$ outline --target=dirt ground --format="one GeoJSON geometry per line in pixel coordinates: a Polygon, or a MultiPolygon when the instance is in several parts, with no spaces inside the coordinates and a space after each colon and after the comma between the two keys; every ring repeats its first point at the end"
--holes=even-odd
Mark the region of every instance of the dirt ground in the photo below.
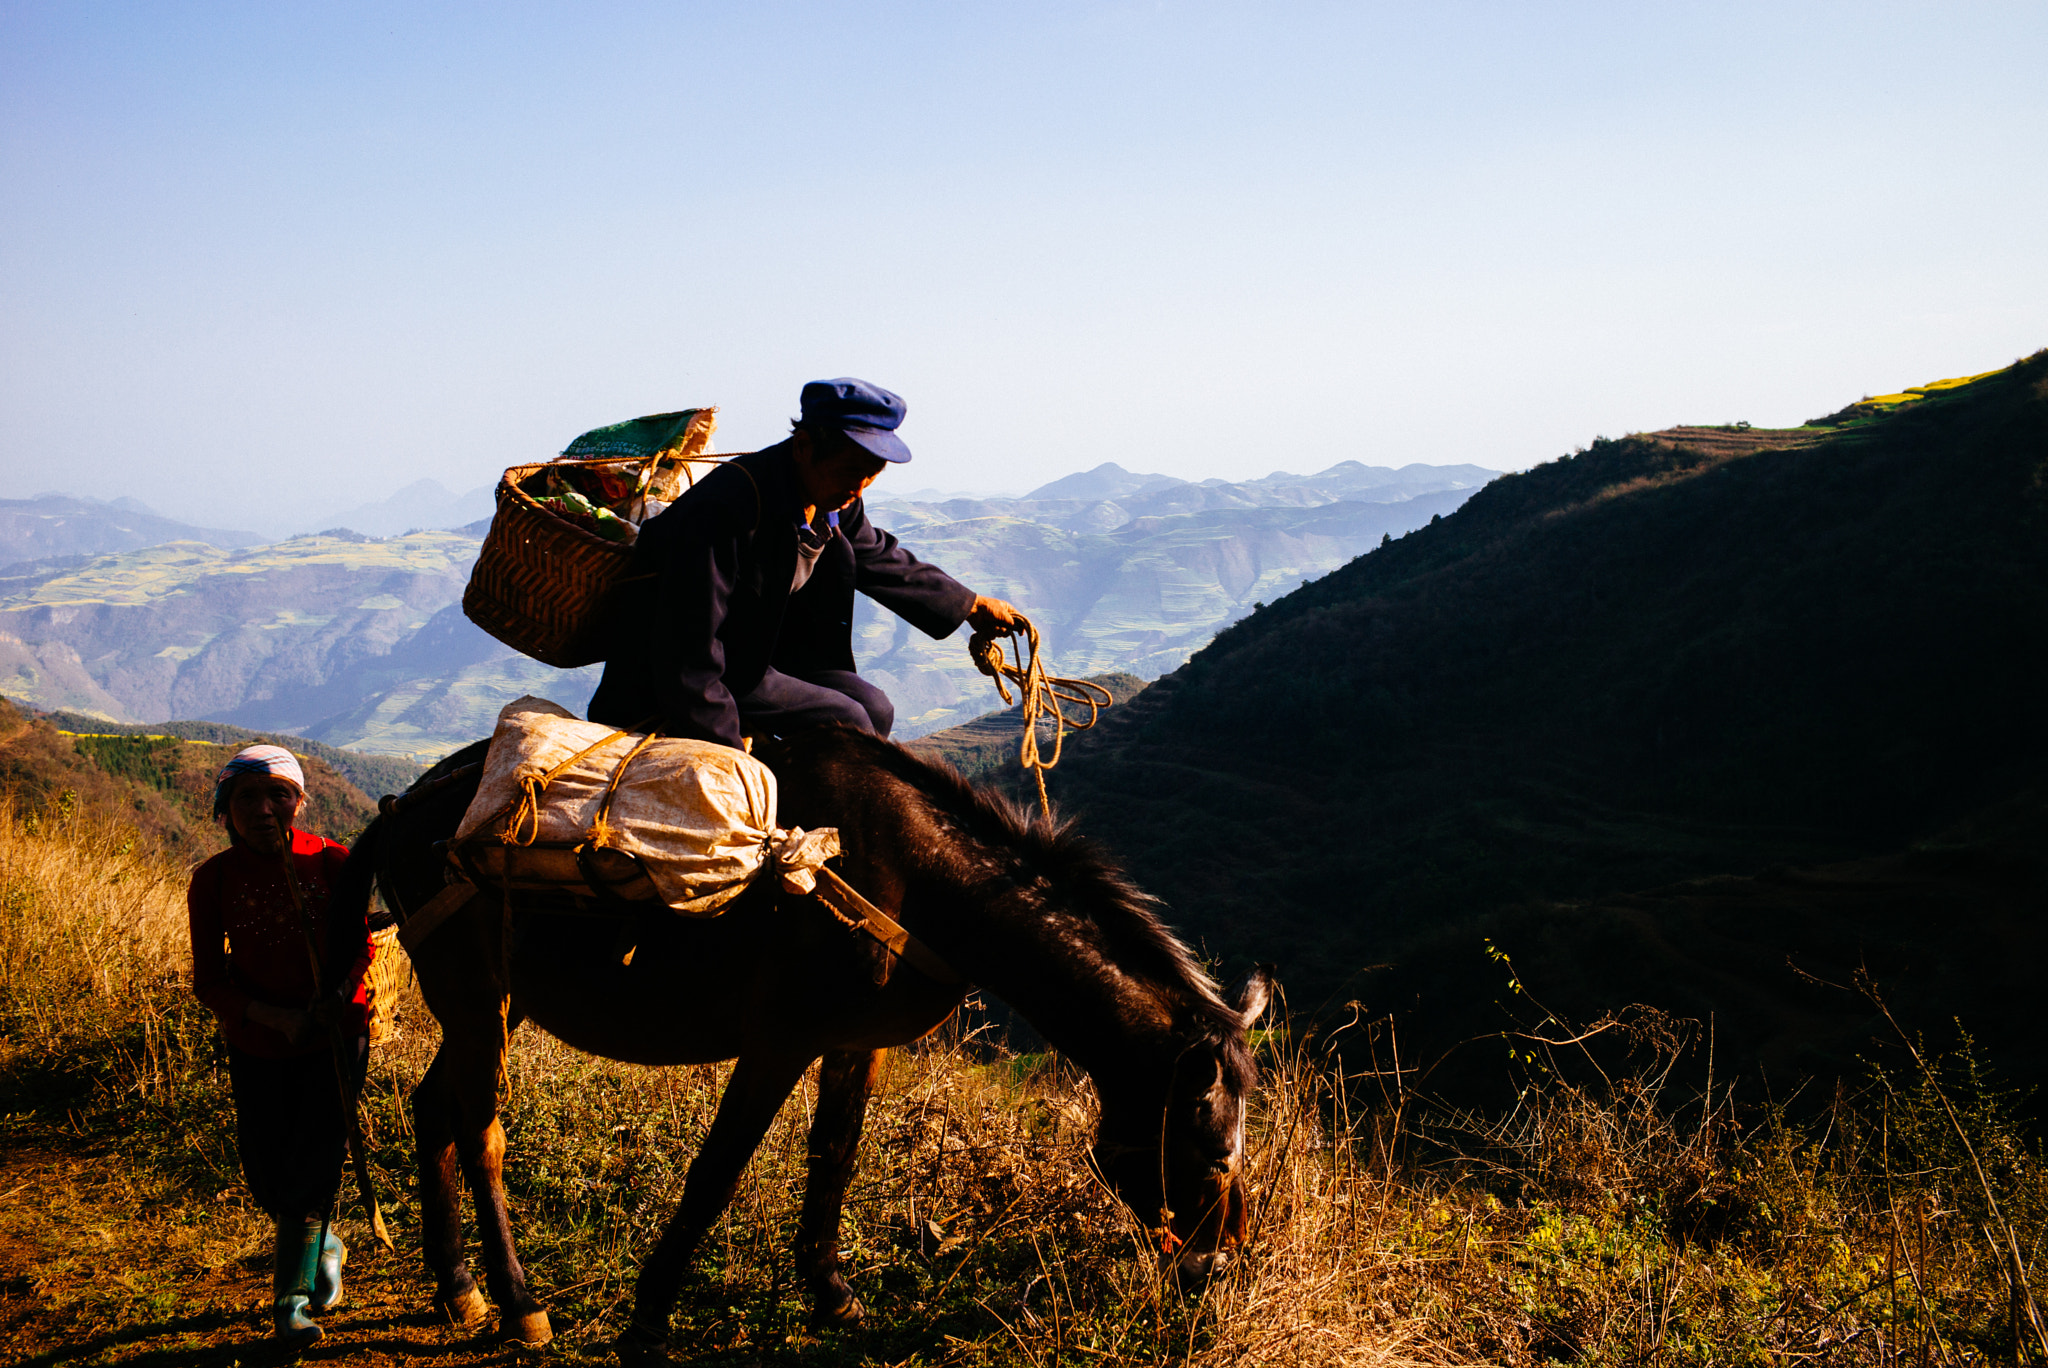
{"type": "MultiPolygon", "coordinates": [[[[0,1362],[12,1364],[265,1365],[281,1361],[270,1345],[270,1225],[233,1190],[203,1207],[170,1201],[122,1171],[117,1149],[17,1147],[0,1156],[0,1362]]],[[[544,1355],[499,1343],[488,1326],[484,1335],[458,1333],[430,1314],[431,1282],[415,1250],[384,1251],[361,1221],[344,1221],[337,1227],[350,1248],[342,1305],[323,1320],[327,1336],[304,1355],[304,1362],[418,1366],[509,1364],[542,1360],[602,1361],[602,1343],[581,1344],[574,1326],[557,1326],[557,1346],[544,1355]]]]}

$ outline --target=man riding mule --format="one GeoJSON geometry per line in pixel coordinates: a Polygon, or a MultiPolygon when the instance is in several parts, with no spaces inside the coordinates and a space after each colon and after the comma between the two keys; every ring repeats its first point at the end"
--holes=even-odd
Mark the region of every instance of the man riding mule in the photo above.
{"type": "Polygon", "coordinates": [[[446,759],[360,836],[337,898],[359,908],[375,878],[389,903],[410,917],[449,892],[468,901],[411,949],[419,986],[443,1029],[440,1049],[413,1097],[426,1260],[437,1278],[436,1304],[460,1324],[488,1314],[466,1264],[460,1214],[461,1179],[475,1198],[486,1278],[509,1337],[537,1344],[551,1333],[518,1261],[505,1197],[499,1087],[510,1028],[525,1019],[589,1053],[651,1065],[737,1061],[713,1123],[690,1167],[679,1205],[641,1269],[621,1358],[659,1360],[686,1273],[777,1112],[813,1062],[820,1065],[795,1257],[820,1325],[851,1323],[864,1311],[840,1272],[838,1227],[883,1049],[922,1037],[957,1008],[968,980],[997,993],[1092,1078],[1102,1107],[1093,1157],[1105,1180],[1142,1220],[1179,1273],[1200,1278],[1222,1264],[1244,1237],[1244,1111],[1254,1071],[1245,1031],[1267,1006],[1268,979],[1256,972],[1227,999],[1158,918],[1156,904],[1069,826],[1026,816],[1006,800],[861,729],[832,726],[765,741],[755,748],[777,779],[780,825],[839,829],[841,874],[926,946],[950,974],[925,973],[777,878],[759,878],[714,918],[685,918],[654,902],[633,911],[451,889],[445,848],[477,789],[482,742],[446,759]],[[620,917],[608,928],[591,911],[620,917]]]}
{"type": "Polygon", "coordinates": [[[911,460],[897,430],[907,409],[899,396],[861,380],[844,378],[810,382],[800,392],[801,415],[786,442],[725,462],[642,528],[633,551],[636,592],[621,607],[602,680],[587,709],[590,721],[740,747],[742,735],[786,735],[808,726],[839,723],[888,737],[894,710],[886,694],[856,673],[851,648],[853,593],[863,592],[937,639],[970,622],[989,633],[1017,626],[1015,610],[1007,602],[978,595],[934,566],[919,560],[867,519],[862,495],[888,464],[911,460]]]}
{"type": "Polygon", "coordinates": [[[518,1262],[504,1190],[500,1089],[511,1030],[526,1019],[585,1052],[650,1065],[736,1061],[713,1123],[690,1167],[679,1205],[641,1270],[621,1357],[660,1358],[685,1275],[777,1112],[813,1063],[818,1082],[795,1257],[820,1324],[850,1324],[864,1310],[838,1268],[840,1215],[883,1050],[923,1037],[956,1010],[971,982],[995,991],[1093,1079],[1102,1107],[1093,1159],[1181,1274],[1206,1276],[1243,1240],[1243,1115],[1254,1072],[1245,1032],[1267,1005],[1263,972],[1227,999],[1159,920],[1155,904],[1073,831],[889,744],[890,702],[853,672],[851,596],[863,591],[936,637],[971,621],[986,633],[1025,625],[1008,604],[977,595],[867,523],[861,495],[888,462],[906,460],[898,397],[855,379],[807,384],[789,441],[727,462],[639,530],[627,597],[615,605],[605,676],[588,712],[598,739],[524,751],[519,720],[562,711],[537,699],[507,707],[497,737],[445,759],[365,830],[343,875],[342,906],[361,907],[375,882],[399,915],[423,997],[443,1028],[440,1048],[413,1097],[425,1253],[441,1310],[463,1325],[488,1315],[464,1257],[460,1185],[474,1196],[487,1284],[509,1338],[532,1344],[552,1334],[518,1262]],[[622,830],[614,800],[684,772],[693,746],[753,767],[747,821],[687,822],[681,797],[622,830]],[[638,838],[663,821],[749,870],[704,906],[675,876],[638,838]],[[600,867],[631,849],[658,895],[643,901],[600,867]],[[608,779],[578,767],[615,746],[608,779]],[[514,855],[529,872],[552,860],[563,876],[514,875],[514,855]],[[795,847],[838,866],[794,865],[795,847]],[[755,760],[723,750],[753,740],[755,760]],[[771,851],[779,873],[755,878],[771,851]]]}

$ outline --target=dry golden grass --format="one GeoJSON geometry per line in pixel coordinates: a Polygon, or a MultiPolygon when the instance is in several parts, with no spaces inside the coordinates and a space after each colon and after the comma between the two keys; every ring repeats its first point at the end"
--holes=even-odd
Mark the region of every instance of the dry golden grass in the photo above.
{"type": "Polygon", "coordinates": [[[125,825],[61,810],[47,818],[35,813],[19,819],[11,804],[0,798],[0,1013],[0,1025],[12,1050],[53,1054],[141,1022],[154,1036],[152,1005],[177,984],[181,965],[189,961],[185,911],[186,874],[125,825]]]}
{"type": "MultiPolygon", "coordinates": [[[[1844,1092],[1807,1125],[1769,1113],[1743,1120],[1726,1099],[1669,1096],[1684,1025],[1640,1012],[1602,1038],[1632,1035],[1634,1067],[1603,1078],[1584,1052],[1524,1043],[1521,1102],[1504,1117],[1446,1112],[1276,1032],[1265,1036],[1247,1160],[1252,1238],[1244,1258],[1198,1294],[1159,1278],[1140,1231],[1088,1172],[1092,1090],[1056,1057],[1014,1055],[957,1031],[894,1054],[872,1108],[841,1242],[851,1279],[871,1310],[866,1328],[814,1337],[789,1263],[813,1092],[806,1082],[770,1132],[682,1299],[674,1341],[679,1359],[716,1364],[1005,1365],[1364,1365],[1468,1362],[1965,1364],[2033,1359],[2024,1290],[2048,1225],[2043,1163],[1966,1061],[1844,1092]],[[2009,1230],[2022,1273],[1996,1243],[2009,1230]]],[[[49,1200],[0,1204],[0,1329],[47,1346],[42,1362],[160,1356],[226,1365],[263,1334],[262,1222],[240,1198],[225,1081],[212,1059],[210,1021],[186,991],[182,873],[102,824],[0,816],[0,1003],[9,1181],[49,1200]]],[[[651,1247],[714,1111],[727,1068],[644,1069],[583,1056],[526,1028],[512,1058],[508,1172],[527,1268],[559,1331],[547,1358],[602,1363],[629,1307],[636,1257],[651,1247]]],[[[331,1348],[371,1360],[477,1364],[511,1357],[490,1342],[452,1342],[427,1322],[404,1096],[432,1058],[437,1033],[414,993],[400,1005],[401,1036],[375,1056],[366,1097],[372,1152],[402,1252],[382,1257],[367,1245],[349,1190],[342,1231],[357,1247],[349,1306],[330,1324],[331,1348]]]]}

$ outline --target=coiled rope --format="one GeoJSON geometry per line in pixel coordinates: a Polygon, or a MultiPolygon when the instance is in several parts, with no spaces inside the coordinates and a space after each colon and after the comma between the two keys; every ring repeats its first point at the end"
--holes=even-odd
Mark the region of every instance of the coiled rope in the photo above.
{"type": "Polygon", "coordinates": [[[1040,633],[1027,617],[1017,614],[1017,627],[994,633],[977,630],[970,638],[969,651],[979,671],[993,680],[1005,704],[1014,702],[1009,685],[1014,681],[1022,700],[1023,731],[1020,760],[1034,777],[1043,812],[1049,819],[1051,810],[1044,774],[1059,763],[1066,731],[1084,731],[1096,725],[1101,709],[1115,701],[1106,688],[1087,680],[1047,675],[1040,661],[1040,633]],[[1051,758],[1044,758],[1039,741],[1039,721],[1049,715],[1054,729],[1051,758]],[[1085,706],[1090,710],[1086,722],[1067,715],[1064,708],[1085,706]],[[1006,657],[1003,642],[1007,639],[1011,653],[1006,657]]]}

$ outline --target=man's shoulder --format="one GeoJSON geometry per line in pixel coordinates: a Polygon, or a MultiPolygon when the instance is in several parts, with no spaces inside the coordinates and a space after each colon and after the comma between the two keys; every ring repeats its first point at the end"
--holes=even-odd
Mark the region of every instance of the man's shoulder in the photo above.
{"type": "Polygon", "coordinates": [[[697,530],[750,530],[761,524],[766,507],[783,482],[777,459],[781,448],[772,447],[762,451],[735,456],[722,462],[685,491],[669,509],[646,526],[657,538],[689,528],[697,530]]]}
{"type": "MultiPolygon", "coordinates": [[[[860,544],[866,542],[894,542],[893,536],[875,522],[870,510],[866,506],[864,499],[857,499],[840,513],[840,525],[850,541],[860,544]]],[[[886,504],[882,511],[886,517],[887,511],[886,504]]]]}

